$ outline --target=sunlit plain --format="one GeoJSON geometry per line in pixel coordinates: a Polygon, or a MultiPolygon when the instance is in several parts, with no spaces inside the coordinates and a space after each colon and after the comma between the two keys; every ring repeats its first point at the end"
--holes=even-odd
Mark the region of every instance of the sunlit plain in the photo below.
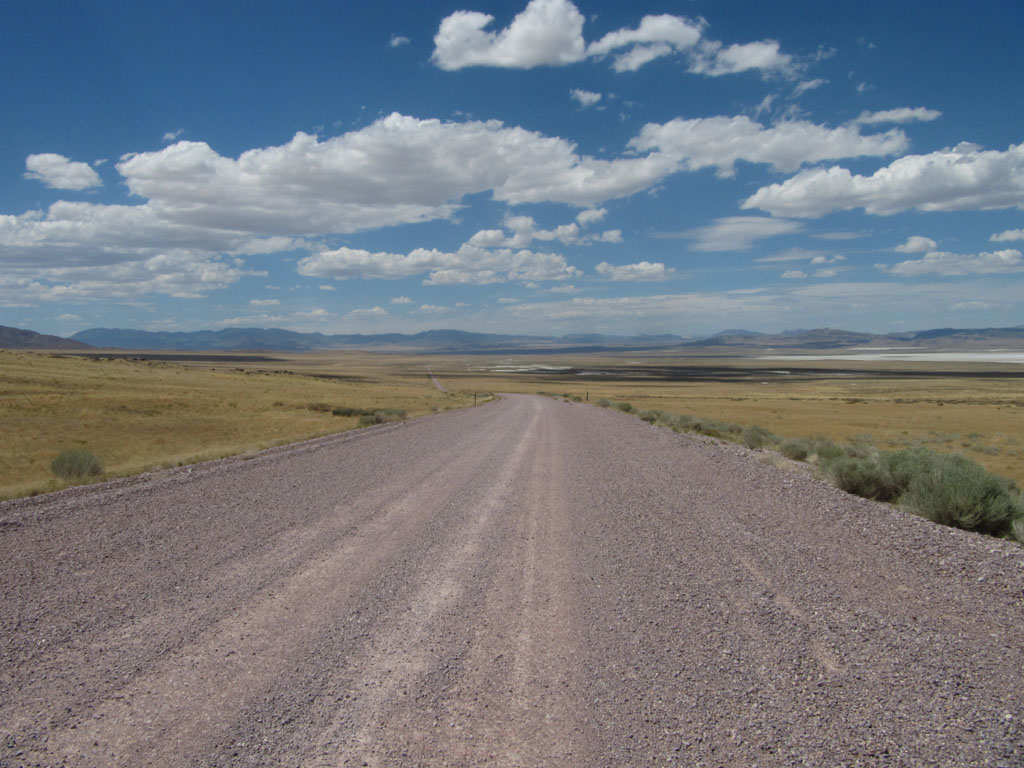
{"type": "Polygon", "coordinates": [[[881,450],[923,444],[940,451],[964,453],[993,472],[1024,483],[1024,367],[1004,364],[729,358],[683,358],[661,354],[428,356],[355,352],[224,354],[189,353],[173,360],[158,360],[156,354],[138,353],[119,360],[0,350],[0,418],[5,430],[0,452],[0,497],[8,498],[59,489],[65,485],[50,472],[49,463],[64,449],[85,449],[101,458],[108,478],[237,454],[358,427],[357,417],[332,415],[334,408],[404,409],[410,418],[481,402],[491,392],[559,393],[594,402],[602,398],[629,402],[637,407],[763,427],[782,437],[825,436],[837,441],[869,440],[881,450]],[[427,370],[431,368],[448,392],[437,389],[427,370]]]}

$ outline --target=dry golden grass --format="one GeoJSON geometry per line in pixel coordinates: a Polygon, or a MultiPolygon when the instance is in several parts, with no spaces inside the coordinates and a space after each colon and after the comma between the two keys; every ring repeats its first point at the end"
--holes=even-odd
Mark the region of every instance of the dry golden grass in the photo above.
{"type": "Polygon", "coordinates": [[[659,410],[764,427],[783,437],[826,436],[838,442],[869,434],[880,449],[922,443],[939,450],[961,452],[1024,486],[1024,367],[1010,365],[769,361],[734,358],[686,358],[657,355],[420,356],[343,352],[296,354],[195,354],[165,362],[58,357],[52,354],[0,351],[0,419],[5,435],[0,451],[0,498],[60,488],[48,465],[62,449],[87,449],[102,459],[108,477],[236,454],[356,427],[358,418],[331,416],[330,407],[401,408],[411,417],[474,403],[473,392],[553,392],[630,402],[639,409],[659,410]],[[438,392],[426,374],[429,365],[451,393],[438,392]],[[516,371],[529,365],[571,370],[516,371]]]}
{"type": "Polygon", "coordinates": [[[64,449],[88,450],[103,462],[108,477],[222,457],[354,428],[359,418],[332,416],[331,407],[401,408],[411,417],[473,403],[473,396],[441,393],[431,383],[422,360],[339,352],[326,356],[265,356],[274,359],[253,361],[233,355],[193,355],[195,359],[179,363],[120,359],[92,359],[0,350],[0,422],[3,426],[3,441],[0,447],[0,499],[57,489],[67,484],[52,475],[49,463],[64,449]]]}
{"type": "Polygon", "coordinates": [[[879,448],[890,449],[921,443],[937,450],[963,453],[997,474],[1011,478],[1024,487],[1024,367],[1016,365],[819,361],[810,362],[727,358],[677,358],[626,354],[614,356],[542,356],[507,358],[451,358],[433,364],[439,375],[468,389],[519,392],[552,392],[630,402],[640,410],[659,410],[727,421],[745,426],[759,425],[783,437],[811,437],[823,435],[837,442],[868,435],[879,448]],[[568,371],[508,373],[488,369],[530,366],[569,367],[568,371]],[[657,377],[673,374],[669,369],[686,378],[668,381],[657,377]]]}

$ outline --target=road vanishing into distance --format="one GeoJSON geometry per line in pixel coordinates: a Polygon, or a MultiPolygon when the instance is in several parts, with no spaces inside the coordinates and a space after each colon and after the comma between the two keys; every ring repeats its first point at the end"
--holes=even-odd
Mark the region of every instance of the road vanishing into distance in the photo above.
{"type": "Polygon", "coordinates": [[[936,526],[892,508],[842,494],[799,470],[773,467],[745,448],[659,429],[622,413],[531,396],[508,396],[485,406],[325,438],[261,454],[0,504],[0,766],[1007,766],[1024,766],[1024,549],[1014,544],[936,526]]]}

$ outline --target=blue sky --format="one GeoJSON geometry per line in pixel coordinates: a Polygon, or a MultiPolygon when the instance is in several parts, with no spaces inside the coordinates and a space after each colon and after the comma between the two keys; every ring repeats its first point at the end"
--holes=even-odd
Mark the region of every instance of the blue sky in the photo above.
{"type": "Polygon", "coordinates": [[[1020,0],[839,3],[705,0],[628,4],[598,0],[406,2],[70,3],[37,0],[7,3],[0,33],[0,323],[63,335],[98,326],[167,330],[255,326],[334,333],[412,331],[443,327],[507,333],[709,333],[736,326],[764,331],[828,326],[870,331],[1024,324],[1024,60],[1019,53],[1024,7],[1020,0]]]}

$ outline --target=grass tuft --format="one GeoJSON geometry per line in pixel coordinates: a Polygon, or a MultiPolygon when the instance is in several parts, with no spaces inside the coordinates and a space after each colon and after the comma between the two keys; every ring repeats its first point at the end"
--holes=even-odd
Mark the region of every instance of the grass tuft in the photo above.
{"type": "Polygon", "coordinates": [[[100,475],[104,472],[102,462],[90,452],[85,450],[67,450],[60,453],[51,463],[50,468],[55,475],[65,480],[71,481],[100,475]]]}
{"type": "Polygon", "coordinates": [[[358,424],[361,426],[368,426],[393,422],[404,420],[406,416],[406,411],[399,409],[380,409],[370,413],[366,413],[360,416],[358,424]]]}
{"type": "Polygon", "coordinates": [[[350,417],[370,415],[374,411],[362,408],[341,406],[340,407],[336,407],[331,410],[332,415],[342,417],[350,417]]]}

